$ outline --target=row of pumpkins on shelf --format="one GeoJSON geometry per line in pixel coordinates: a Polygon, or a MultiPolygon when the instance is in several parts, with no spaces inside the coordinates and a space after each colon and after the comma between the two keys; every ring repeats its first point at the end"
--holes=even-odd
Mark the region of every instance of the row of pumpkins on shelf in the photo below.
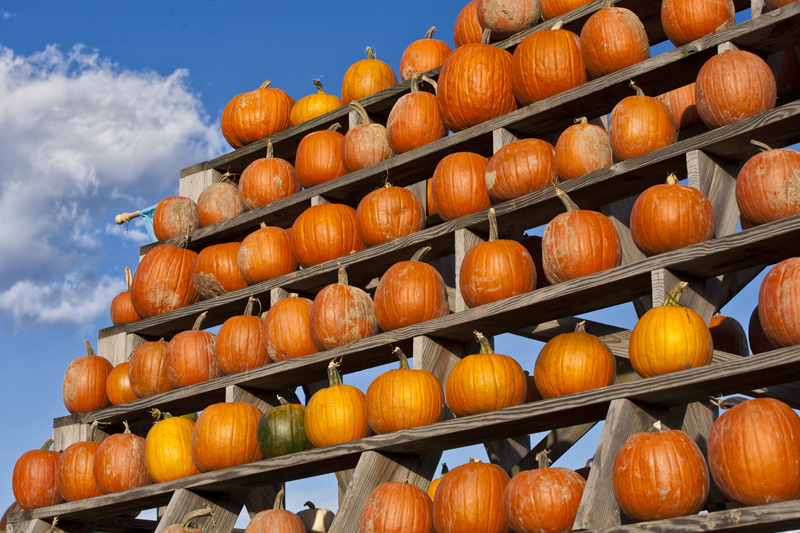
{"type": "MultiPolygon", "coordinates": [[[[608,5],[588,18],[579,36],[556,25],[553,30],[535,32],[523,38],[512,54],[489,44],[490,35],[502,40],[535,24],[542,12],[550,20],[588,3],[592,0],[542,0],[475,0],[466,5],[455,22],[454,37],[457,48],[454,52],[446,43],[432,38],[433,27],[425,38],[414,42],[402,54],[400,66],[403,81],[440,66],[438,100],[420,95],[402,97],[404,140],[412,140],[417,130],[428,135],[440,133],[433,126],[417,121],[422,114],[431,114],[436,109],[444,128],[456,132],[581,85],[589,79],[600,77],[650,58],[649,42],[644,26],[635,13],[627,9],[608,5]],[[413,109],[417,116],[405,117],[413,109]]],[[[325,94],[317,79],[318,92],[296,101],[283,91],[264,86],[251,92],[238,95],[229,102],[222,115],[222,131],[231,146],[239,148],[391,86],[398,82],[395,73],[368,48],[368,58],[352,65],[344,75],[341,100],[334,95],[325,94]]],[[[738,78],[708,80],[708,90],[697,93],[705,108],[701,115],[708,126],[714,127],[752,115],[755,107],[762,108],[770,102],[770,89],[766,79],[769,69],[750,74],[754,87],[741,86],[743,68],[750,67],[755,58],[741,54],[726,59],[728,72],[741,70],[738,78]]],[[[678,46],[735,25],[734,0],[663,0],[661,16],[663,29],[674,45],[678,46]]],[[[767,0],[768,7],[774,9],[792,2],[785,0],[767,0]]],[[[787,91],[799,81],[782,79],[782,89],[787,91]]],[[[791,76],[789,55],[782,75],[791,76]]],[[[391,148],[398,153],[407,146],[399,143],[391,148]]],[[[771,101],[776,97],[773,86],[771,101]]]]}

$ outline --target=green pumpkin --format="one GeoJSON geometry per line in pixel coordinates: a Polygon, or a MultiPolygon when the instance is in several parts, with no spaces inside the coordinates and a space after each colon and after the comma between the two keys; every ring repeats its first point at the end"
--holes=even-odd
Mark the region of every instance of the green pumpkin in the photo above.
{"type": "Polygon", "coordinates": [[[311,449],[312,445],[306,437],[304,420],[305,414],[305,406],[298,404],[290,404],[282,397],[278,395],[281,405],[266,412],[262,417],[257,427],[257,434],[258,446],[265,457],[275,457],[306,450],[311,449]]]}

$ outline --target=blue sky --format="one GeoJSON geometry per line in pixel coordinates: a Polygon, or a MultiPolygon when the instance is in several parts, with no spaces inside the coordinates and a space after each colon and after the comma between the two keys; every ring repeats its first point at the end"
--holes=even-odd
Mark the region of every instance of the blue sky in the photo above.
{"type": "MultiPolygon", "coordinates": [[[[7,506],[13,499],[10,482],[14,460],[26,450],[37,448],[50,436],[53,418],[67,414],[61,399],[61,382],[70,360],[83,354],[83,338],[96,343],[97,330],[109,326],[108,307],[113,296],[124,289],[124,266],[136,266],[139,246],[148,242],[141,225],[136,221],[126,230],[112,222],[115,214],[155,204],[160,198],[177,194],[179,170],[230,151],[219,130],[219,115],[229,99],[268,80],[297,99],[315,91],[311,80],[320,76],[328,92],[340,95],[342,77],[348,66],[363,57],[368,45],[397,71],[402,50],[434,25],[440,29],[436,36],[453,46],[452,23],[465,2],[407,0],[400,7],[372,2],[273,1],[269,2],[193,0],[118,2],[4,1],[0,3],[0,160],[4,161],[0,203],[0,330],[5,371],[0,375],[3,433],[0,440],[0,505],[7,506]]],[[[287,491],[287,507],[297,512],[305,500],[336,509],[336,483],[330,477],[310,482],[292,482],[287,491]]],[[[507,337],[498,338],[497,350],[517,357],[526,369],[531,370],[540,344],[507,337]]],[[[755,303],[757,285],[752,285],[725,311],[745,324],[755,303]]],[[[598,319],[631,328],[635,317],[631,305],[602,313],[598,319]]],[[[593,452],[596,434],[562,462],[578,469],[593,452]]],[[[472,455],[486,459],[481,446],[444,455],[452,468],[472,455]]],[[[363,390],[380,369],[344,379],[363,390]]]]}

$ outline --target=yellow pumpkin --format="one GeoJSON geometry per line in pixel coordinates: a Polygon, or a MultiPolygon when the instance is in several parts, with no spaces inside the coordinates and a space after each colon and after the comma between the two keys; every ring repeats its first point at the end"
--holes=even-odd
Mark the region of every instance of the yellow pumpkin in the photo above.
{"type": "Polygon", "coordinates": [[[179,417],[167,417],[157,422],[148,432],[145,443],[145,457],[148,473],[154,482],[163,482],[190,476],[200,473],[192,460],[191,447],[191,438],[195,423],[187,418],[179,417]]]}

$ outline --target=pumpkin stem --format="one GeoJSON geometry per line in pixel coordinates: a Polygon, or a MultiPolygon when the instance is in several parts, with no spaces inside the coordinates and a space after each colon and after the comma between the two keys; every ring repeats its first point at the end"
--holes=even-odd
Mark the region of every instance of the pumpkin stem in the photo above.
{"type": "Polygon", "coordinates": [[[46,533],[53,533],[58,529],[56,526],[59,521],[59,520],[58,516],[55,516],[52,521],[52,523],[50,527],[47,531],[46,533]]]}
{"type": "Polygon", "coordinates": [[[496,213],[494,208],[490,208],[489,211],[488,216],[490,232],[489,233],[489,241],[495,241],[499,239],[498,230],[498,225],[496,217],[496,213]]]}
{"type": "Polygon", "coordinates": [[[649,432],[662,432],[663,430],[662,424],[660,420],[656,420],[658,421],[654,422],[649,432]]]}
{"type": "Polygon", "coordinates": [[[436,81],[424,74],[422,74],[421,77],[422,80],[430,84],[434,89],[434,95],[438,94],[438,85],[436,81]]]}
{"type": "Polygon", "coordinates": [[[580,210],[579,205],[578,207],[567,194],[567,193],[560,189],[557,183],[554,183],[554,186],[556,194],[566,208],[567,212],[576,211],[580,210]]]}
{"type": "Polygon", "coordinates": [[[392,354],[398,357],[400,364],[399,369],[410,369],[407,357],[399,346],[398,346],[393,349],[392,354]]]}
{"type": "Polygon", "coordinates": [[[154,417],[156,422],[160,420],[162,416],[162,412],[157,408],[154,408],[150,410],[151,417],[152,415],[153,419],[154,417]]]}
{"type": "Polygon", "coordinates": [[[87,355],[90,356],[96,356],[96,354],[91,344],[88,340],[84,340],[84,343],[87,351],[87,355]]]}
{"type": "Polygon", "coordinates": [[[481,40],[481,44],[489,44],[491,37],[491,29],[487,28],[483,30],[481,40]]]}
{"type": "Polygon", "coordinates": [[[587,460],[585,464],[585,468],[590,468],[593,462],[594,457],[593,459],[593,457],[587,460]]]}
{"type": "Polygon", "coordinates": [[[550,30],[552,31],[555,30],[559,30],[563,29],[564,24],[564,20],[562,19],[558,21],[557,21],[550,30]]]}
{"type": "Polygon", "coordinates": [[[283,485],[276,495],[273,510],[285,510],[285,488],[283,485]]]}
{"type": "Polygon", "coordinates": [[[317,89],[317,94],[325,94],[321,81],[322,76],[319,76],[321,77],[312,80],[317,89]]]}
{"type": "Polygon", "coordinates": [[[131,433],[130,427],[128,422],[126,421],[127,420],[123,421],[124,428],[124,432],[122,433],[127,433],[125,434],[131,433]]]}
{"type": "Polygon", "coordinates": [[[469,459],[469,463],[479,463],[482,462],[478,459],[471,457],[469,459]]]}
{"type": "Polygon", "coordinates": [[[267,147],[266,156],[267,159],[273,158],[274,154],[273,145],[271,141],[271,138],[268,137],[267,147]]]}
{"type": "Polygon", "coordinates": [[[48,438],[44,443],[41,448],[42,451],[47,451],[54,444],[54,440],[52,438],[48,438]]]}
{"type": "Polygon", "coordinates": [[[328,131],[337,131],[342,128],[342,126],[338,121],[327,128],[328,131]]]}
{"type": "Polygon", "coordinates": [[[188,513],[184,516],[181,522],[180,526],[182,530],[186,530],[194,519],[205,516],[214,516],[214,511],[209,507],[204,507],[204,508],[195,510],[188,513]]]}
{"type": "Polygon", "coordinates": [[[644,92],[637,86],[633,80],[629,80],[629,86],[635,90],[637,96],[645,96],[644,92]]]}
{"type": "Polygon", "coordinates": [[[262,221],[259,225],[259,229],[266,229],[268,227],[265,222],[262,221]]]}
{"type": "Polygon", "coordinates": [[[490,354],[494,353],[492,349],[491,345],[488,339],[480,332],[476,330],[473,332],[477,340],[480,344],[480,354],[490,354]]]}
{"type": "Polygon", "coordinates": [[[267,80],[261,84],[260,88],[268,88],[271,83],[271,80],[267,79],[269,80],[267,80]]]}
{"type": "Polygon", "coordinates": [[[449,472],[449,470],[445,462],[442,463],[441,474],[439,475],[443,476],[449,472]]]}
{"type": "Polygon", "coordinates": [[[132,285],[132,276],[131,271],[129,267],[125,267],[126,283],[126,290],[129,291],[132,285]]]}
{"type": "Polygon", "coordinates": [[[673,287],[671,291],[668,294],[662,306],[679,306],[678,302],[681,295],[688,285],[688,282],[681,282],[673,287]]]}
{"type": "Polygon", "coordinates": [[[667,178],[666,183],[666,184],[670,185],[674,185],[679,183],[679,179],[675,173],[670,173],[667,178]]]}
{"type": "Polygon", "coordinates": [[[434,25],[433,27],[429,28],[426,33],[424,37],[425,39],[429,39],[433,38],[434,34],[436,33],[437,29],[434,25]]]}
{"type": "Polygon", "coordinates": [[[421,258],[428,252],[432,249],[432,245],[428,245],[420,249],[412,256],[411,261],[421,261],[421,258]]]}
{"type": "Polygon", "coordinates": [[[227,171],[223,174],[222,174],[218,182],[219,183],[229,183],[233,185],[233,177],[237,176],[238,174],[227,171]]]}
{"type": "Polygon", "coordinates": [[[327,372],[329,381],[329,386],[332,387],[338,385],[342,385],[343,383],[340,373],[338,369],[342,361],[342,356],[333,360],[331,360],[327,368],[327,372]]]}
{"type": "Polygon", "coordinates": [[[339,262],[337,262],[338,266],[338,279],[337,283],[341,285],[348,285],[348,278],[345,267],[339,262]]]}
{"type": "Polygon", "coordinates": [[[367,59],[373,60],[376,59],[376,55],[373,49],[369,46],[367,46],[365,50],[367,54],[367,59]]]}
{"type": "Polygon", "coordinates": [[[372,123],[369,117],[365,108],[360,103],[356,101],[351,101],[348,105],[354,109],[355,109],[358,114],[360,118],[360,123],[363,125],[367,125],[372,123]]]}
{"type": "Polygon", "coordinates": [[[314,503],[310,501],[307,501],[303,504],[310,509],[315,509],[315,507],[314,503]]]}
{"type": "Polygon", "coordinates": [[[389,174],[387,169],[386,174],[386,175],[383,180],[383,188],[388,188],[392,187],[391,183],[389,181],[389,174]]]}
{"type": "Polygon", "coordinates": [[[196,320],[192,328],[192,331],[199,331],[201,327],[202,323],[208,315],[208,311],[205,311],[199,315],[196,320]]]}
{"type": "Polygon", "coordinates": [[[538,464],[538,468],[548,468],[552,461],[551,461],[548,456],[551,450],[545,449],[536,454],[535,459],[538,464]]]}
{"type": "Polygon", "coordinates": [[[586,321],[584,320],[579,322],[578,322],[575,327],[574,332],[579,333],[586,333],[585,324],[586,326],[586,321]]]}
{"type": "Polygon", "coordinates": [[[188,231],[184,236],[182,236],[177,244],[178,247],[184,249],[188,248],[189,241],[190,239],[188,231]]]}
{"type": "Polygon", "coordinates": [[[773,149],[768,145],[762,142],[755,140],[750,140],[750,143],[761,149],[763,151],[768,151],[773,149]]]}
{"type": "Polygon", "coordinates": [[[259,316],[261,309],[261,302],[252,295],[248,299],[246,305],[243,315],[246,316],[259,316]],[[255,314],[254,309],[256,301],[259,305],[259,312],[255,314]]]}
{"type": "Polygon", "coordinates": [[[416,73],[412,76],[411,81],[411,87],[410,92],[413,93],[415,92],[419,92],[420,88],[419,86],[421,77],[421,73],[416,73]]]}
{"type": "Polygon", "coordinates": [[[277,398],[279,401],[281,406],[283,406],[290,405],[288,401],[282,396],[278,394],[277,397],[277,398]]]}
{"type": "Polygon", "coordinates": [[[299,295],[299,293],[290,293],[288,296],[288,298],[297,298],[299,295]]]}
{"type": "Polygon", "coordinates": [[[583,116],[584,117],[580,117],[573,120],[574,124],[588,124],[588,120],[587,117],[583,116]]]}

